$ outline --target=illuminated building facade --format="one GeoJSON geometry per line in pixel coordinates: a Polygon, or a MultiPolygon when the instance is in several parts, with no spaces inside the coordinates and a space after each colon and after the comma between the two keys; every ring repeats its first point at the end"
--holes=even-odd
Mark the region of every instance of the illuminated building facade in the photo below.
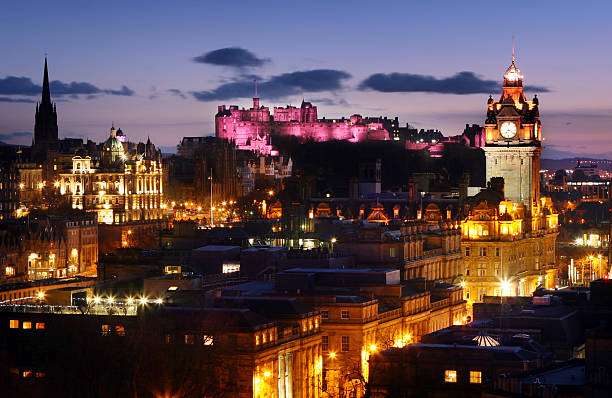
{"type": "Polygon", "coordinates": [[[349,119],[335,120],[317,120],[317,107],[308,102],[303,102],[299,108],[290,106],[283,108],[275,108],[272,116],[268,107],[260,106],[260,98],[253,98],[253,107],[249,109],[241,109],[233,105],[228,108],[224,105],[219,106],[215,118],[216,136],[234,142],[238,149],[253,150],[266,154],[276,155],[272,149],[272,141],[275,136],[293,136],[303,140],[311,139],[316,141],[345,140],[356,142],[367,140],[390,140],[389,133],[380,120],[371,120],[358,115],[353,115],[349,119]]]}
{"type": "Polygon", "coordinates": [[[275,282],[252,282],[224,289],[221,297],[232,297],[236,300],[271,297],[285,296],[294,297],[302,302],[319,310],[321,315],[322,387],[323,396],[363,396],[369,376],[369,357],[375,352],[420,341],[421,336],[452,325],[465,323],[467,317],[466,304],[462,297],[461,287],[443,283],[426,282],[422,280],[401,284],[399,270],[380,268],[339,269],[295,268],[276,274],[275,282]]]}
{"type": "Polygon", "coordinates": [[[60,194],[68,197],[72,208],[95,212],[100,224],[118,224],[136,221],[158,220],[162,218],[163,194],[161,154],[149,140],[146,144],[139,144],[135,150],[125,150],[127,145],[118,139],[113,125],[109,137],[102,146],[99,157],[83,156],[73,156],[72,169],[69,173],[61,173],[59,179],[55,184],[60,194]]]}
{"type": "Polygon", "coordinates": [[[95,270],[96,263],[98,259],[98,224],[94,218],[86,215],[78,216],[48,217],[44,220],[20,221],[15,221],[3,225],[0,231],[0,283],[10,283],[55,278],[63,278],[95,270]]]}
{"type": "Polygon", "coordinates": [[[543,284],[549,289],[556,285],[555,260],[555,243],[557,235],[558,217],[549,198],[540,197],[539,161],[541,150],[541,123],[539,119],[538,98],[528,102],[523,95],[523,77],[516,66],[514,56],[511,64],[504,74],[503,92],[499,101],[489,98],[485,126],[486,144],[483,148],[486,158],[486,175],[490,186],[473,197],[467,208],[466,217],[461,224],[463,241],[464,269],[462,281],[465,286],[465,297],[470,303],[481,301],[485,295],[530,295],[538,285],[543,284]]]}
{"type": "Polygon", "coordinates": [[[9,344],[0,344],[0,354],[4,359],[0,367],[5,376],[3,385],[6,391],[25,391],[30,396],[47,396],[51,387],[76,374],[81,375],[64,388],[61,393],[73,396],[90,396],[94,387],[98,397],[134,396],[150,390],[154,396],[188,396],[275,397],[289,398],[322,396],[322,362],[320,316],[316,310],[294,299],[281,298],[262,300],[224,300],[208,308],[186,305],[166,305],[160,302],[134,300],[127,304],[125,297],[115,297],[111,303],[107,297],[97,296],[88,301],[88,314],[82,314],[73,306],[11,306],[0,309],[0,338],[9,344]],[[46,393],[37,395],[37,387],[46,393]]]}

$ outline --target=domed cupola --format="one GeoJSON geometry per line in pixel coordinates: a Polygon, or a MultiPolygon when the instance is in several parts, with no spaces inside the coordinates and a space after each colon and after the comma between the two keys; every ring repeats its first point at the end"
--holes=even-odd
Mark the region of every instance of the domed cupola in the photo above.
{"type": "Polygon", "coordinates": [[[504,87],[522,87],[523,77],[524,77],[521,73],[519,68],[515,64],[515,58],[513,55],[511,65],[509,66],[504,74],[504,87]]]}

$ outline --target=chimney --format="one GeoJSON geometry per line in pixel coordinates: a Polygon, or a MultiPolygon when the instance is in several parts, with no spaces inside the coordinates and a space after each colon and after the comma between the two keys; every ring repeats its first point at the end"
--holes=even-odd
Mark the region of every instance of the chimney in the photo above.
{"type": "Polygon", "coordinates": [[[489,188],[493,190],[501,193],[504,194],[504,178],[502,177],[492,177],[489,184],[489,188]]]}

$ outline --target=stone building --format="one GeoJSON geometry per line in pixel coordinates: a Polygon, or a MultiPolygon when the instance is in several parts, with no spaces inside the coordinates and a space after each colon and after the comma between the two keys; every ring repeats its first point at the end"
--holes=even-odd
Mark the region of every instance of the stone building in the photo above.
{"type": "Polygon", "coordinates": [[[96,263],[98,259],[98,225],[96,220],[88,215],[51,216],[32,220],[20,220],[9,222],[5,222],[0,230],[0,283],[11,283],[15,282],[67,277],[95,270],[96,263]]]}
{"type": "Polygon", "coordinates": [[[268,107],[260,106],[260,98],[253,98],[253,107],[249,109],[240,109],[234,105],[227,107],[223,105],[218,107],[218,112],[215,116],[216,137],[225,139],[234,143],[238,149],[256,150],[265,154],[272,154],[272,142],[275,136],[295,137],[301,140],[311,139],[316,141],[345,140],[356,142],[367,140],[390,140],[390,135],[382,120],[376,120],[358,115],[353,115],[347,119],[335,120],[317,119],[317,107],[308,102],[303,101],[299,108],[288,106],[284,108],[275,108],[272,116],[268,107]],[[259,141],[264,145],[253,145],[259,141]]]}
{"type": "Polygon", "coordinates": [[[99,223],[108,224],[117,224],[135,221],[157,220],[162,218],[163,192],[161,154],[149,140],[146,144],[138,145],[134,150],[125,150],[127,145],[118,140],[116,134],[114,124],[110,131],[110,136],[103,144],[100,153],[93,156],[73,156],[71,170],[60,174],[59,180],[54,185],[59,193],[66,196],[72,208],[95,212],[99,223]]]}
{"type": "Polygon", "coordinates": [[[362,396],[369,376],[369,357],[375,352],[392,347],[402,347],[407,344],[420,341],[422,335],[453,325],[465,323],[467,315],[465,303],[462,297],[461,287],[432,281],[416,280],[400,283],[400,270],[380,268],[340,269],[306,268],[294,268],[277,274],[274,282],[251,282],[224,289],[221,297],[231,297],[237,300],[245,300],[251,297],[293,297],[317,309],[321,315],[322,349],[322,391],[329,396],[362,396]]]}
{"type": "Polygon", "coordinates": [[[460,276],[465,289],[465,297],[469,303],[481,301],[485,295],[530,295],[538,285],[543,284],[549,288],[556,284],[555,261],[555,243],[558,232],[558,217],[549,198],[540,197],[539,163],[542,139],[537,97],[527,102],[523,93],[523,77],[515,64],[515,57],[504,75],[503,91],[499,102],[489,98],[485,127],[486,143],[483,148],[486,156],[486,175],[490,185],[466,203],[464,211],[465,217],[461,224],[465,270],[460,276]]]}
{"type": "MultiPolygon", "coordinates": [[[[53,386],[64,383],[67,378],[73,379],[56,395],[113,397],[138,395],[145,391],[160,395],[254,397],[322,397],[321,385],[322,363],[320,316],[316,310],[294,299],[280,298],[243,300],[239,303],[230,299],[218,300],[212,307],[202,308],[189,299],[188,294],[174,299],[181,304],[146,304],[133,300],[124,311],[109,311],[110,306],[100,300],[90,300],[87,315],[69,306],[5,306],[1,311],[0,350],[4,392],[20,392],[32,397],[55,396],[53,386]]],[[[117,301],[126,302],[124,297],[116,297],[117,301]]]]}

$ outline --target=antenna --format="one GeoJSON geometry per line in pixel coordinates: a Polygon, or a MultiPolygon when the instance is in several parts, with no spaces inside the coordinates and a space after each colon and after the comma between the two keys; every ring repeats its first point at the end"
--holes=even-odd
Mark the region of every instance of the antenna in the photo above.
{"type": "Polygon", "coordinates": [[[514,63],[515,59],[516,61],[515,52],[515,38],[516,37],[512,36],[512,62],[514,63]]]}

